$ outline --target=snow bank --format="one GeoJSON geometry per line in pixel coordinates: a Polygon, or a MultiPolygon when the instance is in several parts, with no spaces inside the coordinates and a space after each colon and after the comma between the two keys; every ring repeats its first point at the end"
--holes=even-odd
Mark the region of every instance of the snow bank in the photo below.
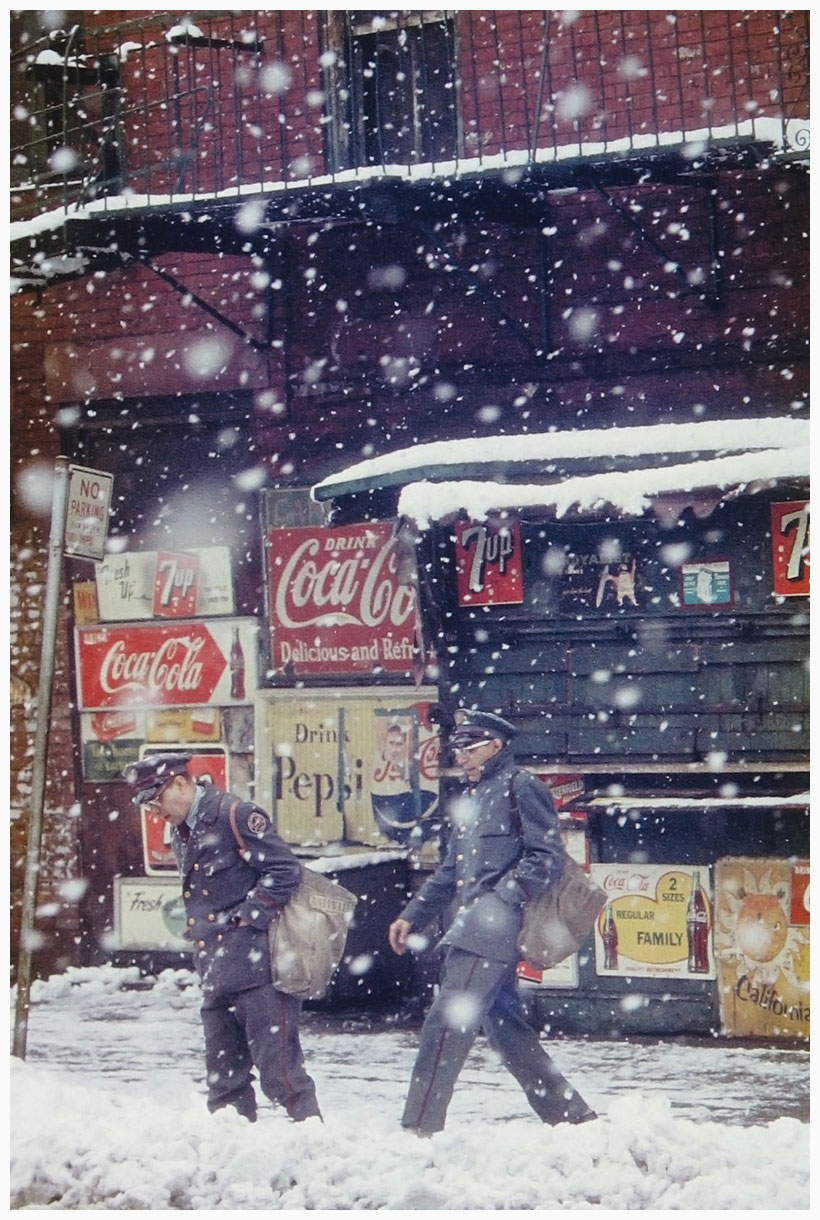
{"type": "Polygon", "coordinates": [[[283,1111],[264,1102],[255,1126],[227,1110],[211,1116],[205,1108],[198,990],[185,971],[166,971],[147,987],[136,970],[78,969],[33,986],[27,1060],[11,1059],[11,1208],[78,1210],[538,1210],[624,1210],[807,1209],[809,1204],[809,1126],[790,1115],[754,1124],[762,1099],[769,1097],[774,1114],[783,1115],[796,1092],[806,1097],[808,1054],[770,1049],[679,1044],[633,1047],[624,1042],[555,1041],[549,1048],[556,1062],[599,1110],[600,1120],[581,1127],[546,1128],[535,1119],[511,1078],[481,1041],[462,1072],[445,1131],[426,1141],[400,1129],[399,1117],[417,1043],[417,1033],[390,1022],[306,1014],[303,1042],[326,1123],[292,1125],[283,1111]]]}
{"type": "Polygon", "coordinates": [[[429,1140],[420,1140],[397,1127],[396,1116],[369,1102],[366,1083],[320,1126],[291,1124],[279,1111],[268,1111],[254,1127],[227,1110],[211,1117],[184,1087],[160,1095],[149,1088],[107,1088],[85,1083],[76,1075],[14,1061],[15,1131],[11,1184],[11,1208],[174,1210],[491,1210],[628,1209],[803,1208],[808,1198],[808,1130],[794,1119],[782,1118],[764,1128],[729,1128],[674,1119],[667,1102],[634,1097],[617,1101],[606,1118],[585,1127],[582,1139],[573,1127],[548,1128],[525,1118],[483,1127],[478,1116],[467,1126],[456,1124],[429,1140]]]}

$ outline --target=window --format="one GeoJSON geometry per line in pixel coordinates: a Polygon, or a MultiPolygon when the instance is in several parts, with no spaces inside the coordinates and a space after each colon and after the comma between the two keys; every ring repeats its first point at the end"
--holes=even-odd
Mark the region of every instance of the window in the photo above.
{"type": "Polygon", "coordinates": [[[330,118],[329,153],[332,168],[339,169],[360,165],[418,164],[452,159],[456,153],[457,140],[454,30],[453,19],[442,12],[357,11],[329,15],[325,29],[328,109],[330,118]]]}

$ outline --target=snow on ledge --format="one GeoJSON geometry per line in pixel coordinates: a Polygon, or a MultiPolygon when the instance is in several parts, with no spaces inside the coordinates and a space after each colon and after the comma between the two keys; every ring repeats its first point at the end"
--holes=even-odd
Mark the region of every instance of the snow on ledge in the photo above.
{"type": "Polygon", "coordinates": [[[61,227],[68,220],[91,220],[96,214],[183,205],[198,202],[240,200],[253,196],[287,193],[308,188],[322,188],[382,179],[395,179],[414,182],[445,181],[494,170],[525,169],[533,165],[557,164],[568,160],[631,155],[678,147],[691,160],[697,160],[713,147],[738,141],[753,141],[768,144],[776,151],[785,151],[787,147],[808,145],[808,118],[787,121],[778,117],[756,117],[721,127],[642,134],[606,142],[553,145],[537,149],[534,158],[528,150],[512,150],[502,153],[412,165],[367,166],[293,181],[274,180],[235,185],[220,191],[164,194],[139,194],[127,188],[119,195],[102,197],[77,206],[63,207],[9,225],[10,240],[15,241],[61,227]]]}
{"type": "Polygon", "coordinates": [[[440,483],[423,481],[409,484],[403,488],[399,498],[398,515],[413,519],[420,528],[428,528],[432,521],[464,511],[473,520],[481,520],[494,510],[534,507],[553,509],[559,519],[573,508],[581,512],[609,508],[626,516],[639,516],[650,508],[652,497],[675,492],[691,493],[704,488],[740,487],[756,482],[808,476],[808,453],[803,447],[786,450],[771,450],[661,468],[571,477],[552,484],[515,484],[466,480],[440,483]]]}

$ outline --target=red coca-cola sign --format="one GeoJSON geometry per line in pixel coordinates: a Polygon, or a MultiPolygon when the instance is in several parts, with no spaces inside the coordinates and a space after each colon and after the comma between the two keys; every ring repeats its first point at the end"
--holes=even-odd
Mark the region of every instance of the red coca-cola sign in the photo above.
{"type": "Polygon", "coordinates": [[[228,667],[227,657],[207,625],[191,622],[183,624],[147,625],[80,629],[77,634],[80,707],[97,709],[195,705],[217,702],[216,695],[228,667]]]}
{"type": "Polygon", "coordinates": [[[357,527],[270,529],[267,541],[271,627],[271,656],[275,670],[298,674],[355,673],[381,671],[412,672],[415,649],[415,595],[412,587],[398,584],[391,524],[371,523],[357,527]]]}

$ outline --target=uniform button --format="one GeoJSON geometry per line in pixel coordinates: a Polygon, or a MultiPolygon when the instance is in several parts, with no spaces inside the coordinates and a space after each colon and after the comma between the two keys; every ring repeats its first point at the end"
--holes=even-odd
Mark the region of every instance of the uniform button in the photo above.
{"type": "Polygon", "coordinates": [[[187,899],[191,897],[191,891],[189,890],[185,891],[183,896],[186,900],[187,899]]]}
{"type": "Polygon", "coordinates": [[[459,853],[456,858],[458,862],[462,861],[464,858],[463,853],[459,853]]]}
{"type": "Polygon", "coordinates": [[[205,947],[205,942],[203,941],[199,941],[198,943],[198,947],[202,949],[206,948],[205,947]]]}
{"type": "Polygon", "coordinates": [[[209,892],[207,889],[203,888],[200,893],[204,896],[209,896],[209,892]]]}
{"type": "Polygon", "coordinates": [[[187,921],[188,926],[190,927],[194,925],[195,921],[193,917],[189,917],[187,921]]]}
{"type": "Polygon", "coordinates": [[[193,865],[195,871],[199,871],[200,867],[199,863],[197,863],[193,865]]]}
{"type": "Polygon", "coordinates": [[[218,934],[217,939],[218,941],[222,941],[223,937],[222,933],[218,934]]]}
{"type": "Polygon", "coordinates": [[[463,880],[458,880],[456,883],[457,887],[461,887],[465,884],[463,880]]]}
{"type": "Polygon", "coordinates": [[[214,921],[216,917],[214,913],[209,913],[208,916],[208,920],[210,921],[214,921]]]}

